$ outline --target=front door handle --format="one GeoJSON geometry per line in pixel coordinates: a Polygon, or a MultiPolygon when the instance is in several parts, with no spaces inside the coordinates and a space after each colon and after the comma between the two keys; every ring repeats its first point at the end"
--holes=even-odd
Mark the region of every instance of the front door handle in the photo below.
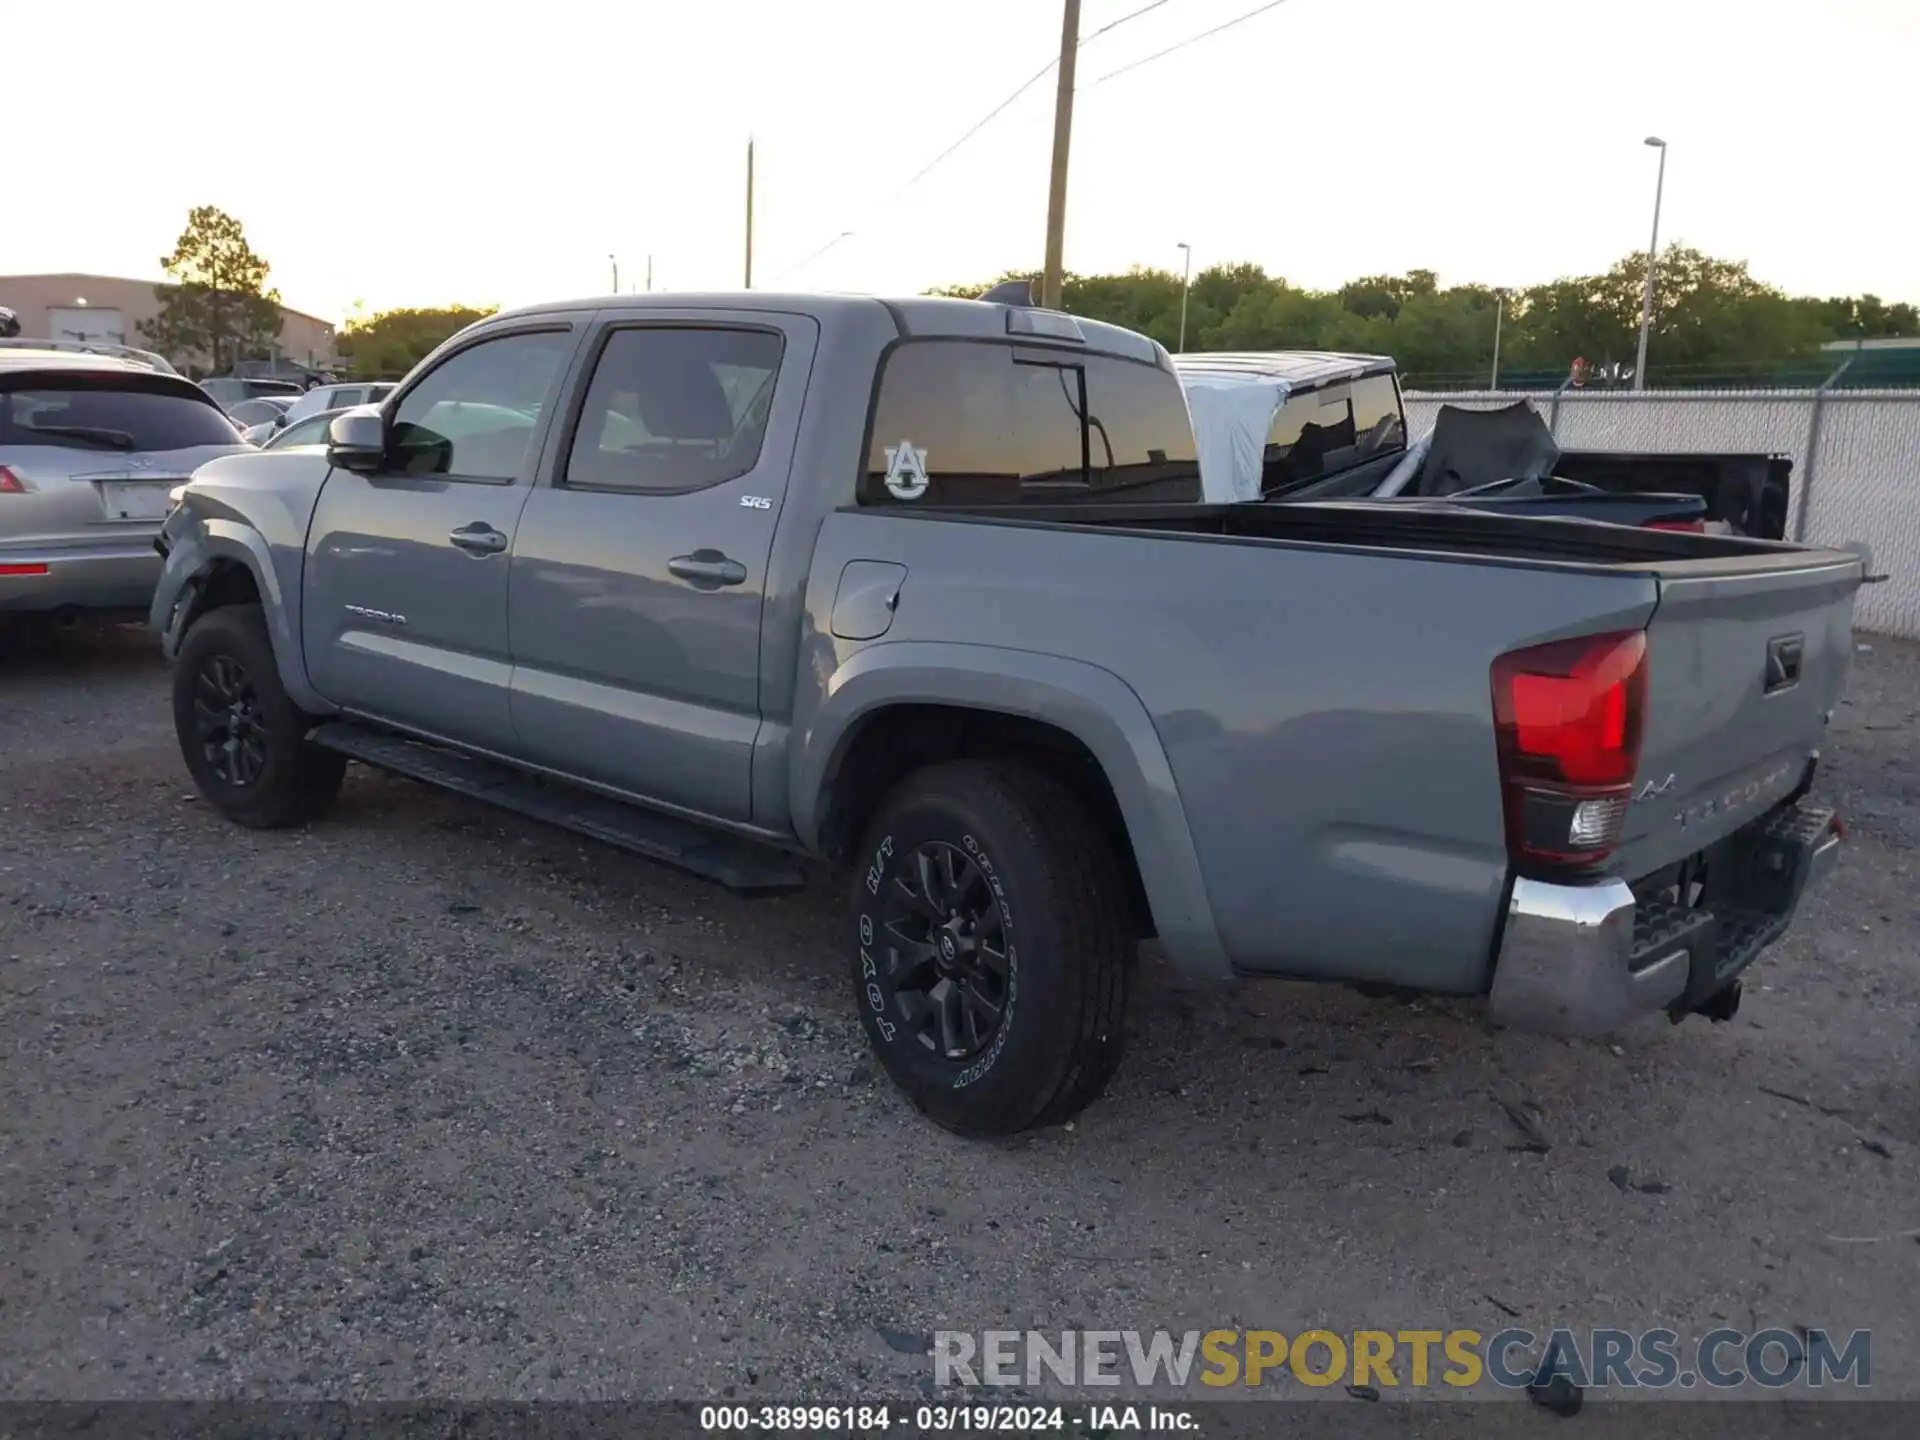
{"type": "Polygon", "coordinates": [[[474,522],[449,532],[449,541],[455,546],[477,556],[493,555],[503,552],[508,547],[508,536],[484,522],[474,522]]]}
{"type": "Polygon", "coordinates": [[[702,549],[687,555],[673,557],[668,563],[669,572],[692,583],[696,588],[711,589],[742,584],[747,578],[747,569],[743,564],[711,549],[702,549]]]}

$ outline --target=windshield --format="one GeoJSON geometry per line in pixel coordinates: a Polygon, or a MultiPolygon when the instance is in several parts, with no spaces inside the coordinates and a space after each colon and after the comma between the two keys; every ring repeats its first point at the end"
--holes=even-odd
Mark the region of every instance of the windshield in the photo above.
{"type": "Polygon", "coordinates": [[[233,426],[213,404],[183,394],[146,389],[106,387],[97,383],[52,385],[0,393],[0,446],[49,446],[57,448],[135,451],[166,451],[208,446],[230,446],[239,442],[233,426]]]}

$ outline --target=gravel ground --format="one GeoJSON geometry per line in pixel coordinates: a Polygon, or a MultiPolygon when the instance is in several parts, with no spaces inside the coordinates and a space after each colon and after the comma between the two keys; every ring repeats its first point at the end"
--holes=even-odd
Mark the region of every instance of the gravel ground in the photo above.
{"type": "Polygon", "coordinates": [[[1745,1010],[1730,1024],[1647,1022],[1607,1043],[1497,1035],[1466,1005],[1390,1001],[1288,985],[1199,990],[1149,958],[1121,1079],[1078,1123],[998,1146],[959,1141],[915,1118],[868,1062],[845,990],[835,885],[759,903],[531,823],[356,769],[334,814],[306,832],[260,835],[230,827],[194,797],[171,737],[164,672],[144,631],[102,628],[0,666],[0,1395],[19,1397],[910,1397],[928,1383],[925,1337],[933,1328],[1528,1327],[1872,1327],[1876,1392],[1920,1396],[1920,1247],[1911,1236],[1845,1243],[1920,1227],[1920,971],[1913,857],[1920,830],[1920,646],[1865,636],[1822,786],[1851,821],[1846,861],[1751,978],[1745,1010]]]}

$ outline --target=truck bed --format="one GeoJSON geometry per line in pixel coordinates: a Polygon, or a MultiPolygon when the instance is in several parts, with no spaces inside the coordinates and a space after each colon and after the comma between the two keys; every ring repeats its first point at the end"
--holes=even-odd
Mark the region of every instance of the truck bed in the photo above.
{"type": "MultiPolygon", "coordinates": [[[[1648,671],[1645,727],[1632,805],[1604,872],[1630,884],[1698,855],[1800,788],[1845,676],[1858,557],[1738,537],[1355,504],[1134,506],[1111,504],[1013,507],[851,506],[827,516],[809,587],[831,597],[851,563],[883,559],[902,571],[896,612],[879,647],[943,653],[1069,657],[1115,676],[1140,699],[1166,752],[1229,960],[1242,972],[1365,979],[1462,994],[1485,990],[1502,899],[1515,874],[1503,833],[1490,674],[1500,655],[1567,639],[1644,630],[1648,671]],[[1769,666],[1786,654],[1793,674],[1775,685],[1769,666]]],[[[838,656],[814,662],[826,674],[858,647],[833,641],[838,656]]]]}
{"type": "Polygon", "coordinates": [[[949,508],[867,507],[865,513],[900,513],[928,519],[1203,536],[1327,547],[1416,552],[1435,558],[1553,563],[1589,570],[1632,570],[1651,574],[1678,564],[1699,575],[1730,565],[1743,572],[1801,569],[1814,565],[1858,563],[1853,555],[1731,535],[1656,530],[1569,519],[1505,515],[1398,504],[1329,501],[1274,505],[1223,504],[1171,505],[1102,503],[949,508]]]}

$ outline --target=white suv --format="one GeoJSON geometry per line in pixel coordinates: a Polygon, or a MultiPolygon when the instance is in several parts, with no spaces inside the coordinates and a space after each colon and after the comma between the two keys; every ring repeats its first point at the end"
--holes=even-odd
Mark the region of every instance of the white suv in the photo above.
{"type": "Polygon", "coordinates": [[[305,392],[273,423],[276,432],[309,416],[326,411],[380,403],[394,390],[396,384],[389,382],[361,382],[318,386],[305,392]]]}

